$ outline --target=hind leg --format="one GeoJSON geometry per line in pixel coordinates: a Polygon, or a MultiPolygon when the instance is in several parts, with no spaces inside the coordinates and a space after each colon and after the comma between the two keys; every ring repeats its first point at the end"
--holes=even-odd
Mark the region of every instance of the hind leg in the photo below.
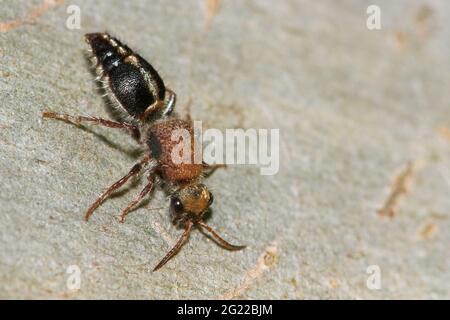
{"type": "Polygon", "coordinates": [[[91,116],[77,116],[73,115],[56,113],[52,112],[44,111],[42,115],[44,119],[45,118],[58,120],[63,121],[70,124],[79,125],[83,122],[86,122],[97,125],[100,125],[111,128],[120,128],[127,129],[131,132],[133,136],[138,137],[140,136],[140,132],[138,127],[132,124],[125,122],[118,122],[91,116]]]}
{"type": "Polygon", "coordinates": [[[166,88],[166,97],[164,102],[164,106],[162,114],[163,116],[167,116],[171,114],[174,109],[176,102],[176,93],[171,90],[166,88]]]}

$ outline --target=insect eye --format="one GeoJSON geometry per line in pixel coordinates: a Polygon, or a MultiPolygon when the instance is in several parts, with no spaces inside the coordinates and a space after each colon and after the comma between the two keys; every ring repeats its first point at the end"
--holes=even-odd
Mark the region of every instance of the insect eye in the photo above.
{"type": "Polygon", "coordinates": [[[183,205],[180,199],[176,197],[175,197],[171,199],[171,205],[170,205],[173,212],[178,213],[182,213],[184,209],[183,205]]]}
{"type": "Polygon", "coordinates": [[[209,193],[209,199],[208,206],[209,206],[213,203],[214,199],[213,195],[210,191],[209,193]]]}

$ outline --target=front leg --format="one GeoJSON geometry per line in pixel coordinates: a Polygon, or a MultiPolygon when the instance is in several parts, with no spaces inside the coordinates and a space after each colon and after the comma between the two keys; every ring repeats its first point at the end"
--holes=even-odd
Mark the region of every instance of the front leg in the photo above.
{"type": "Polygon", "coordinates": [[[185,227],[185,231],[184,232],[178,241],[175,245],[166,255],[158,264],[153,270],[153,272],[156,271],[166,264],[181,248],[185,243],[188,239],[189,236],[192,229],[193,223],[192,221],[186,221],[185,227]]]}

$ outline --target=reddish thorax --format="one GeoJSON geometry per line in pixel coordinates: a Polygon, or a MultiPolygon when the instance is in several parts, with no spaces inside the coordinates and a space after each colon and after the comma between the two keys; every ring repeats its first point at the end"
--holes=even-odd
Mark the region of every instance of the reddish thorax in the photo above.
{"type": "Polygon", "coordinates": [[[178,119],[170,119],[153,124],[149,129],[147,144],[148,144],[152,157],[158,161],[158,170],[160,175],[166,180],[176,183],[188,183],[195,180],[201,175],[203,168],[202,163],[195,163],[194,158],[195,151],[194,136],[194,131],[192,126],[192,122],[178,119]],[[179,163],[175,160],[174,162],[174,153],[182,149],[180,146],[190,149],[190,160],[179,163]],[[184,138],[179,135],[182,130],[189,134],[189,141],[183,141],[184,138]],[[183,146],[186,142],[188,144],[183,146]],[[178,146],[176,150],[173,149],[178,146]]]}

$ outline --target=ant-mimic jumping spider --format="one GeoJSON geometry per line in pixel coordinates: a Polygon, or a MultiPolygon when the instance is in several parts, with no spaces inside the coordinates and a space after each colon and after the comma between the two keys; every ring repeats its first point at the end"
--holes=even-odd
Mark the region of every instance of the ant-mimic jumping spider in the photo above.
{"type": "Polygon", "coordinates": [[[173,131],[181,129],[187,130],[193,136],[193,128],[192,121],[179,119],[171,115],[176,101],[176,94],[167,88],[158,73],[149,63],[118,40],[106,33],[91,33],[84,36],[89,46],[96,68],[98,78],[103,84],[109,98],[118,109],[128,116],[125,120],[114,121],[88,116],[76,116],[51,112],[43,112],[43,117],[78,125],[83,121],[112,128],[122,128],[128,130],[146,150],[143,158],[131,168],[129,172],[104,191],[87,210],[85,216],[86,221],[106,198],[145,168],[149,170],[148,181],[144,188],[121,213],[119,221],[123,223],[126,215],[136,207],[146,195],[150,193],[156,184],[161,185],[170,196],[170,213],[173,218],[173,222],[184,228],[184,232],[176,244],[156,266],[153,271],[157,270],[167,263],[181,248],[188,238],[191,231],[194,226],[207,230],[219,245],[229,250],[238,250],[246,247],[233,245],[221,238],[204,220],[205,213],[213,202],[213,196],[206,186],[201,183],[202,178],[221,165],[208,165],[204,163],[173,163],[171,155],[176,143],[171,138],[173,131]]]}

